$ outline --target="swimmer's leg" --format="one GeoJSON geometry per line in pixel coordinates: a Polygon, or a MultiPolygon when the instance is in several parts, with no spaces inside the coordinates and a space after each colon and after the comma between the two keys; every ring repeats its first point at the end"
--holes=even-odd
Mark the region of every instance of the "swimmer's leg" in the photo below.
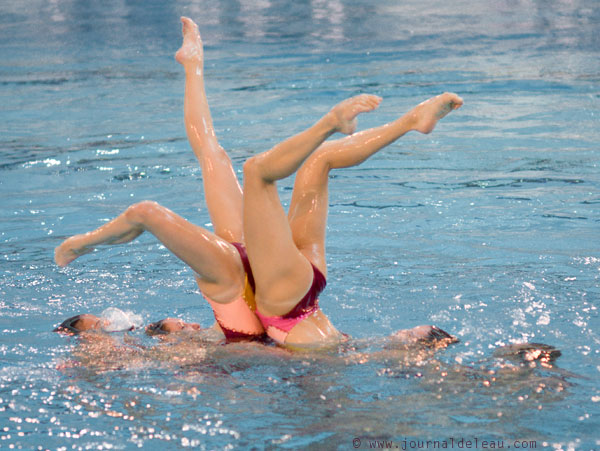
{"type": "Polygon", "coordinates": [[[383,126],[360,132],[344,138],[323,143],[307,160],[297,173],[288,217],[295,244],[305,256],[325,273],[325,238],[328,204],[328,174],[333,169],[355,166],[361,163],[380,150],[410,131],[431,132],[439,119],[462,105],[462,99],[454,94],[446,93],[423,102],[395,121],[383,126]]]}
{"type": "Polygon", "coordinates": [[[55,261],[60,266],[65,266],[80,256],[92,251],[96,246],[118,244],[130,242],[145,231],[152,233],[160,242],[196,272],[199,285],[202,292],[216,302],[228,303],[241,294],[244,286],[245,274],[239,254],[235,247],[223,239],[203,228],[192,224],[163,206],[151,201],[144,201],[133,205],[116,218],[95,230],[81,235],[76,235],[64,241],[55,251],[55,261]]]}
{"type": "Polygon", "coordinates": [[[294,243],[288,221],[277,192],[276,181],[294,173],[306,158],[329,136],[336,131],[350,133],[354,130],[356,117],[359,113],[369,111],[377,107],[380,100],[377,96],[362,95],[345,101],[337,105],[313,126],[305,131],[283,142],[266,152],[251,158],[244,164],[244,232],[249,259],[252,266],[257,288],[256,297],[259,310],[266,314],[286,314],[300,298],[306,293],[312,281],[313,275],[309,261],[300,253],[294,243]]]}
{"type": "Polygon", "coordinates": [[[174,57],[184,67],[186,75],[184,105],[184,118],[189,142],[202,168],[203,182],[206,202],[216,235],[230,242],[239,242],[243,241],[242,218],[242,191],[228,155],[219,144],[214,130],[210,111],[205,91],[203,71],[203,44],[196,25],[190,18],[182,17],[183,44],[174,57]]]}

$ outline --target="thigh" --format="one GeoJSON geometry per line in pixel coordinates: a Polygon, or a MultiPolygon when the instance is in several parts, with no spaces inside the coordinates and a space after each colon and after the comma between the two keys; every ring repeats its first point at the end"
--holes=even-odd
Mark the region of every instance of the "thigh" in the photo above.
{"type": "Polygon", "coordinates": [[[229,157],[224,149],[216,143],[207,144],[199,159],[202,168],[203,184],[205,199],[215,234],[229,241],[243,242],[243,221],[242,216],[243,194],[229,157]]]}
{"type": "Polygon", "coordinates": [[[256,283],[256,297],[258,306],[263,314],[278,315],[287,313],[309,289],[313,276],[312,268],[309,261],[305,258],[295,245],[287,218],[278,196],[276,184],[265,182],[253,173],[247,162],[245,166],[244,189],[244,232],[247,250],[256,283]]]}
{"type": "Polygon", "coordinates": [[[244,270],[239,254],[233,245],[209,231],[186,220],[165,207],[154,203],[150,203],[145,205],[142,211],[137,212],[138,218],[143,224],[145,229],[151,233],[174,254],[191,268],[198,276],[200,287],[205,294],[218,302],[225,302],[240,294],[244,285],[244,270]]]}
{"type": "Polygon", "coordinates": [[[303,165],[299,170],[296,177],[288,215],[288,220],[295,245],[306,258],[310,261],[325,275],[327,274],[325,248],[326,229],[328,210],[328,181],[329,167],[322,149],[318,149],[303,165]]]}

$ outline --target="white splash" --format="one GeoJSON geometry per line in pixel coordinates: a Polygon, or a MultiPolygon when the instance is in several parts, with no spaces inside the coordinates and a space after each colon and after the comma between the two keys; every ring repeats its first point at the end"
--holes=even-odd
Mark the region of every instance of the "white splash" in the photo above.
{"type": "Polygon", "coordinates": [[[538,318],[537,323],[537,325],[548,325],[550,322],[550,317],[548,313],[544,313],[538,318]]]}
{"type": "Polygon", "coordinates": [[[104,328],[105,331],[110,332],[124,331],[136,328],[141,327],[142,323],[142,317],[132,312],[126,312],[114,307],[109,307],[103,311],[101,315],[104,319],[108,320],[108,324],[104,328]]]}

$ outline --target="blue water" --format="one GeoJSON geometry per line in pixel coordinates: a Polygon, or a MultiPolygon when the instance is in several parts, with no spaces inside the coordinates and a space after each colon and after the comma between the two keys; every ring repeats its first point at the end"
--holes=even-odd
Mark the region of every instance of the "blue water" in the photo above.
{"type": "MultiPolygon", "coordinates": [[[[377,439],[402,448],[404,440],[451,440],[494,440],[514,449],[516,440],[549,449],[600,450],[599,326],[600,264],[600,7],[595,0],[405,1],[382,0],[242,1],[32,1],[1,2],[0,8],[0,449],[173,449],[193,446],[202,449],[355,449],[369,449],[377,439]],[[198,293],[191,272],[150,236],[85,256],[63,270],[53,265],[53,250],[65,237],[98,227],[136,201],[153,198],[197,224],[211,227],[201,191],[201,174],[185,138],[182,116],[183,73],[172,57],[180,42],[179,15],[186,14],[198,21],[205,41],[207,89],[217,132],[239,172],[244,160],[307,126],[340,99],[365,91],[385,98],[378,111],[360,118],[361,129],[390,121],[420,101],[444,91],[457,91],[465,100],[464,108],[446,118],[430,136],[408,135],[362,165],[332,175],[328,240],[328,285],[320,304],[338,327],[358,340],[340,350],[322,354],[295,354],[255,345],[216,346],[199,341],[164,343],[136,331],[103,347],[52,334],[51,329],[65,318],[83,312],[99,313],[112,305],[139,315],[147,322],[171,315],[210,326],[213,315],[198,293]],[[432,322],[458,336],[462,342],[437,353],[384,350],[385,337],[395,330],[432,322]],[[504,345],[526,342],[543,342],[563,351],[556,364],[524,366],[493,354],[504,345]]],[[[280,184],[283,202],[290,198],[291,180],[280,184]]]]}

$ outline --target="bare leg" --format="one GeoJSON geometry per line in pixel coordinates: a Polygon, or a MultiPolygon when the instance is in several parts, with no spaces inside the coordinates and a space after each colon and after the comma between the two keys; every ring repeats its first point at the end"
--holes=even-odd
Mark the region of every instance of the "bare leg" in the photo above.
{"type": "Polygon", "coordinates": [[[76,235],[64,241],[55,251],[55,261],[60,266],[65,266],[78,257],[92,251],[96,246],[106,244],[119,244],[131,241],[145,231],[149,231],[172,252],[196,272],[199,285],[204,294],[217,302],[230,302],[242,293],[244,285],[244,270],[238,253],[234,246],[203,228],[190,223],[166,208],[154,202],[146,201],[131,206],[122,214],[108,223],[95,230],[82,235],[76,235]]]}
{"type": "Polygon", "coordinates": [[[408,132],[414,130],[424,133],[431,132],[439,119],[462,105],[462,99],[454,94],[446,93],[422,103],[395,121],[385,125],[358,133],[342,139],[324,143],[314,152],[299,170],[296,179],[288,217],[295,244],[302,253],[326,275],[325,250],[325,235],[328,205],[328,174],[332,169],[356,166],[383,148],[401,137],[408,132]]]}
{"type": "Polygon", "coordinates": [[[244,166],[244,232],[248,254],[253,270],[257,288],[256,297],[258,308],[265,314],[286,314],[306,292],[312,281],[312,270],[309,262],[298,250],[294,243],[287,218],[279,199],[275,182],[294,173],[305,159],[329,136],[336,131],[350,133],[354,130],[356,117],[359,113],[375,109],[381,100],[375,96],[362,95],[345,101],[339,104],[313,126],[307,130],[285,141],[264,153],[249,159],[244,166]]]}
{"type": "Polygon", "coordinates": [[[196,24],[189,18],[181,17],[182,24],[183,42],[181,47],[177,52],[174,58],[184,67],[186,76],[184,107],[184,118],[189,142],[202,168],[204,190],[207,205],[216,235],[230,242],[243,242],[242,213],[242,191],[229,158],[225,151],[218,143],[214,129],[205,91],[203,72],[203,44],[196,24]]]}
{"type": "Polygon", "coordinates": [[[382,99],[376,96],[363,94],[346,100],[337,105],[314,125],[308,129],[286,140],[267,151],[250,159],[251,165],[259,167],[260,177],[267,183],[271,183],[289,176],[294,173],[311,153],[330,136],[336,132],[347,134],[352,134],[356,127],[356,116],[361,113],[371,111],[379,105],[382,99]]]}

